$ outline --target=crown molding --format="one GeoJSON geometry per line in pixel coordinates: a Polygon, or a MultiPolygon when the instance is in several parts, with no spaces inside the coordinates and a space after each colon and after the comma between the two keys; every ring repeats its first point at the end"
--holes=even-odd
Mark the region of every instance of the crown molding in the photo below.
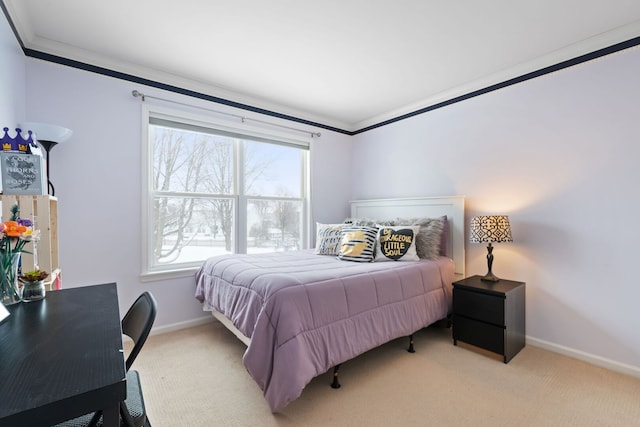
{"type": "Polygon", "coordinates": [[[28,57],[44,60],[180,94],[231,107],[348,135],[355,135],[413,117],[484,94],[630,48],[640,44],[640,20],[560,49],[538,58],[466,84],[455,87],[402,107],[356,123],[349,123],[292,108],[252,96],[209,84],[193,79],[118,61],[102,58],[94,54],[49,40],[38,38],[27,28],[17,28],[10,15],[19,16],[25,12],[21,2],[12,2],[7,6],[3,0],[0,5],[24,53],[28,57]]]}

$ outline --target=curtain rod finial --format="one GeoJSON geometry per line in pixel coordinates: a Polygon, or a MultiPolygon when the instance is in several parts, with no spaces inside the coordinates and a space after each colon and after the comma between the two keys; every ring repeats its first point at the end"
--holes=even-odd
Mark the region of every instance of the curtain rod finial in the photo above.
{"type": "Polygon", "coordinates": [[[134,90],[131,92],[133,97],[141,97],[142,101],[145,101],[145,95],[142,93],[136,90],[134,90]]]}

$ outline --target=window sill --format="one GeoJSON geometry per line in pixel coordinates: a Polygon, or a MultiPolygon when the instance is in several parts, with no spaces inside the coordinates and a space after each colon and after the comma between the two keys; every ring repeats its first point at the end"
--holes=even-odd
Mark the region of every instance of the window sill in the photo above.
{"type": "Polygon", "coordinates": [[[164,280],[180,278],[189,277],[193,277],[199,268],[197,267],[190,268],[171,270],[160,271],[143,273],[140,276],[140,280],[143,282],[147,282],[164,280]]]}

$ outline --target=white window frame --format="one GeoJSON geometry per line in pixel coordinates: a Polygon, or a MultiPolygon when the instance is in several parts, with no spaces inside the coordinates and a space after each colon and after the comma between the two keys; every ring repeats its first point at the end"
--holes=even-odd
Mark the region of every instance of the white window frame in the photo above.
{"type": "MultiPolygon", "coordinates": [[[[304,172],[302,194],[303,203],[302,214],[303,221],[301,233],[302,247],[307,249],[312,241],[311,208],[311,187],[310,180],[311,172],[312,138],[275,131],[266,127],[259,127],[243,123],[230,122],[225,120],[197,115],[190,113],[144,104],[142,108],[142,128],[141,132],[142,140],[142,150],[141,211],[142,215],[141,222],[142,252],[141,281],[150,281],[191,276],[199,267],[180,267],[168,266],[164,268],[154,268],[152,264],[153,250],[152,233],[150,229],[153,220],[151,207],[153,196],[151,173],[153,172],[153,160],[151,156],[151,143],[149,139],[149,122],[151,117],[185,123],[191,125],[240,134],[246,136],[280,141],[288,145],[296,146],[308,150],[304,172]]],[[[283,199],[278,197],[248,196],[241,192],[239,197],[234,196],[235,204],[234,233],[235,253],[246,253],[246,242],[241,238],[245,232],[247,221],[246,214],[247,199],[283,199]]],[[[235,180],[238,190],[242,183],[240,177],[236,176],[235,180]]]]}

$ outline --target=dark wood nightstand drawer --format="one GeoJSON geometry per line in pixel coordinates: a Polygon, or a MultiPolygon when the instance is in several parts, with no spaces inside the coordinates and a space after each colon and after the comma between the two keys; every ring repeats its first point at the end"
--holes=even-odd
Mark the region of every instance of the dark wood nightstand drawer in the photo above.
{"type": "Polygon", "coordinates": [[[503,297],[470,291],[456,287],[454,288],[453,307],[453,312],[463,314],[464,316],[483,321],[499,326],[505,326],[505,313],[504,304],[505,298],[503,297]]]}
{"type": "Polygon", "coordinates": [[[505,354],[505,328],[471,319],[460,316],[454,315],[453,320],[454,323],[453,336],[454,341],[459,340],[485,349],[500,354],[505,354]]]}
{"type": "Polygon", "coordinates": [[[502,279],[496,282],[483,281],[481,276],[477,275],[453,282],[453,302],[452,317],[454,346],[460,341],[503,355],[504,364],[509,362],[525,345],[525,283],[502,279]]]}

